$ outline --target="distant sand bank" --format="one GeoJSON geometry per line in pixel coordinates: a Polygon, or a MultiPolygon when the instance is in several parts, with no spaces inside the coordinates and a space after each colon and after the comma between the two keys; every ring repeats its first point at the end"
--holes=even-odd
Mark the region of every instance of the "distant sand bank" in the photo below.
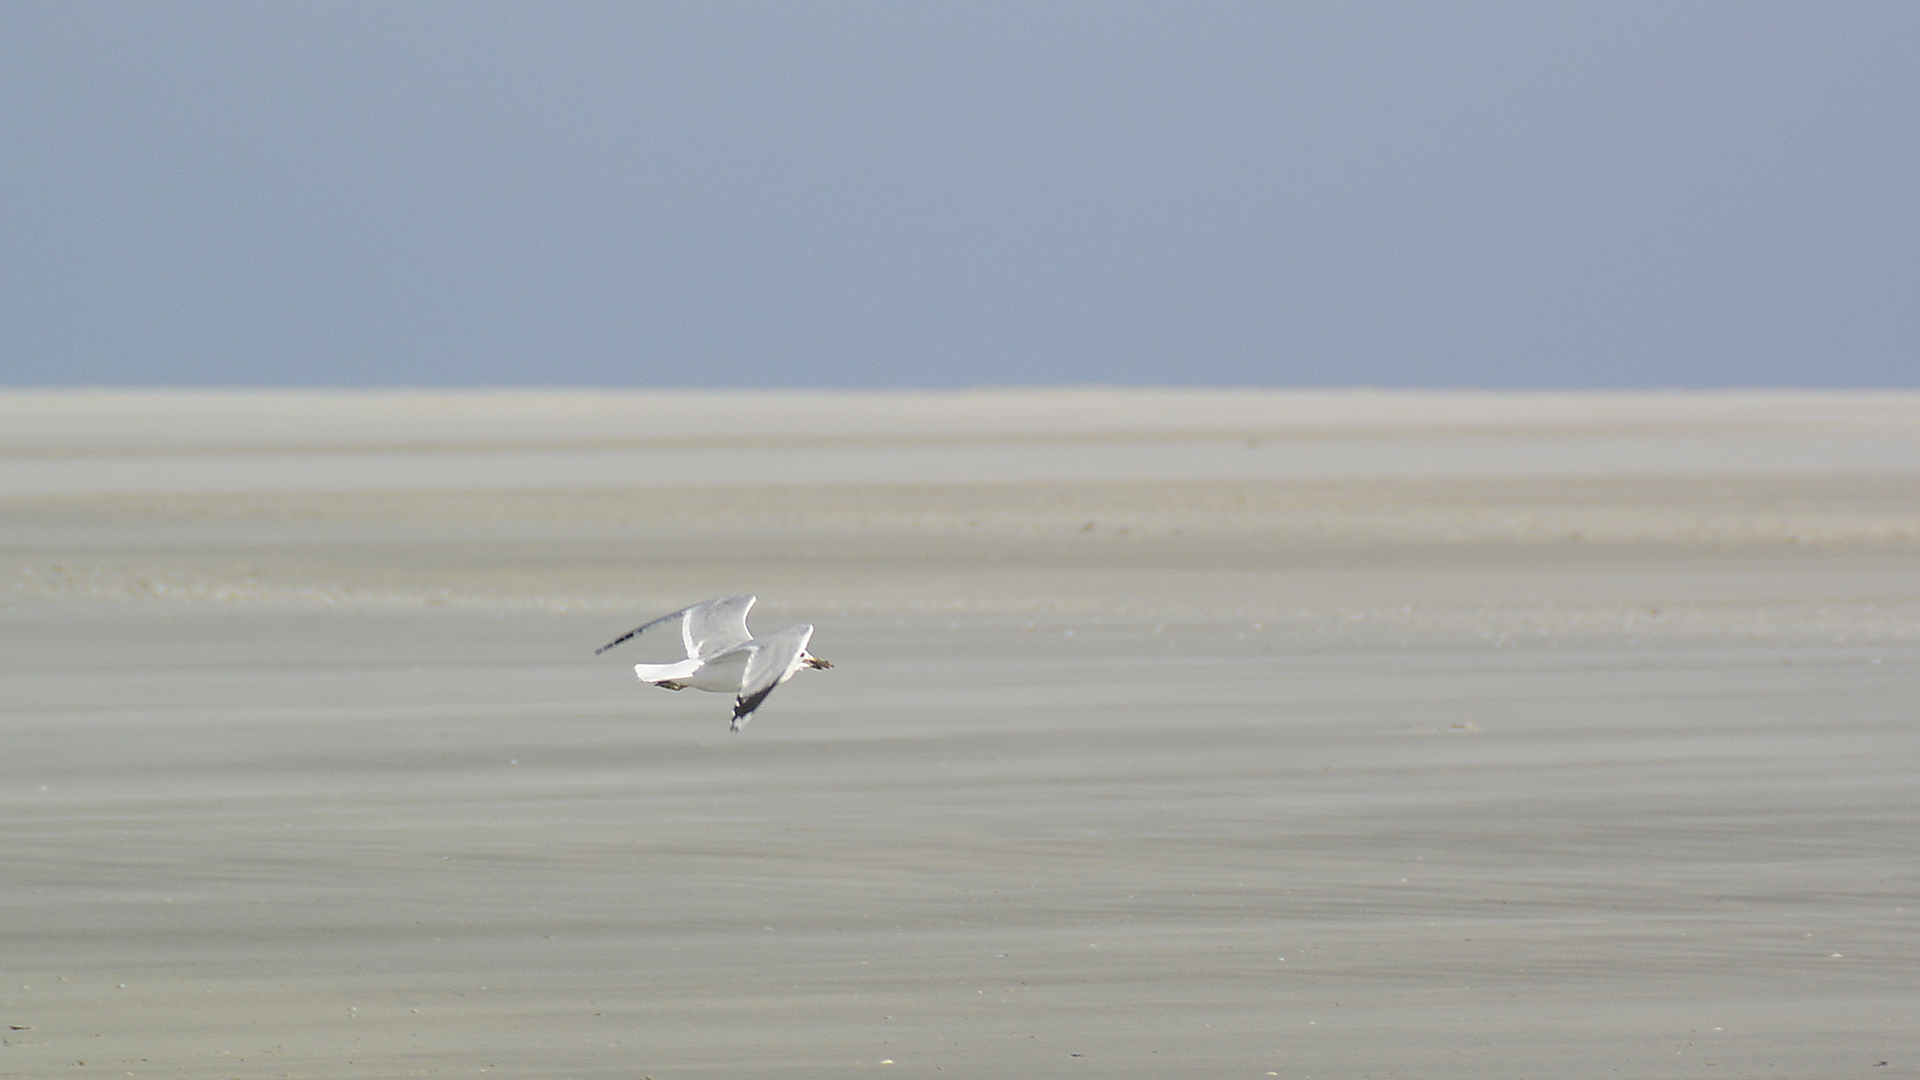
{"type": "Polygon", "coordinates": [[[377,491],[651,488],[750,484],[867,485],[1240,481],[1402,477],[1430,478],[1590,476],[1920,474],[1920,394],[1490,394],[1140,390],[1009,390],[949,393],[737,394],[552,393],[96,392],[0,394],[0,497],[158,492],[377,491]]]}
{"type": "Polygon", "coordinates": [[[870,394],[87,392],[0,395],[0,523],[7,537],[0,601],[149,600],[399,608],[453,604],[556,610],[647,609],[751,578],[764,593],[815,611],[924,611],[1194,619],[1243,615],[1315,634],[1467,630],[1512,635],[1638,626],[1651,606],[1663,612],[1651,633],[1755,633],[1804,623],[1810,633],[1912,634],[1920,623],[1906,590],[1864,585],[1831,595],[1753,591],[1731,574],[1701,572],[1738,562],[1870,575],[1920,553],[1920,394],[1445,394],[1091,390],[870,394]],[[1652,575],[1691,574],[1688,590],[1586,588],[1572,571],[1638,562],[1652,575]],[[1462,573],[1510,582],[1491,591],[1458,588],[1462,573]]]}

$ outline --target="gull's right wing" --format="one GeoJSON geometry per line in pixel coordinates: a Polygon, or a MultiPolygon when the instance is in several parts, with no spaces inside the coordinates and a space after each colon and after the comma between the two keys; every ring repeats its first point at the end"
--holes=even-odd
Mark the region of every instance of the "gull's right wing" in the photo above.
{"type": "Polygon", "coordinates": [[[756,596],[743,594],[719,598],[687,609],[682,632],[690,657],[709,658],[748,643],[753,639],[746,625],[748,612],[756,601],[756,596]]]}
{"type": "Polygon", "coordinates": [[[637,637],[664,633],[669,626],[678,631],[689,659],[704,658],[751,641],[745,625],[746,614],[757,598],[749,595],[736,595],[703,602],[661,617],[636,628],[595,650],[595,656],[637,637]]]}

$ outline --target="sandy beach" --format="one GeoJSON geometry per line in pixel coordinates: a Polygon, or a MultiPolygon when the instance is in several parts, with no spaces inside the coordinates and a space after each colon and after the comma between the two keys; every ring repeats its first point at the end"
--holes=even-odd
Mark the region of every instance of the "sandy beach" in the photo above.
{"type": "Polygon", "coordinates": [[[1920,393],[1514,394],[1083,389],[910,393],[0,392],[0,1076],[11,1077],[1425,1077],[1920,1077],[1920,393]],[[592,649],[650,616],[729,591],[757,593],[756,630],[807,620],[832,671],[802,673],[733,736],[725,697],[638,685],[626,656],[592,649]]]}

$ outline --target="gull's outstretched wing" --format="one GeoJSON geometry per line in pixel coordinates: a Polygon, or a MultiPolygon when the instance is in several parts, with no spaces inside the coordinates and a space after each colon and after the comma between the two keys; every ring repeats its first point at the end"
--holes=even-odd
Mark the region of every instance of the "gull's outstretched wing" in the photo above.
{"type": "Polygon", "coordinates": [[[752,638],[746,624],[748,612],[757,600],[754,595],[731,595],[688,608],[683,633],[690,657],[708,658],[748,643],[752,638]]]}
{"type": "Polygon", "coordinates": [[[745,626],[746,614],[757,598],[749,595],[737,595],[706,601],[658,618],[636,628],[595,650],[595,656],[637,637],[665,633],[669,627],[678,631],[689,660],[712,655],[751,640],[745,626]]]}
{"type": "Polygon", "coordinates": [[[814,629],[810,624],[801,624],[781,630],[756,641],[744,673],[731,724],[732,730],[738,731],[776,686],[792,675],[814,629]]]}

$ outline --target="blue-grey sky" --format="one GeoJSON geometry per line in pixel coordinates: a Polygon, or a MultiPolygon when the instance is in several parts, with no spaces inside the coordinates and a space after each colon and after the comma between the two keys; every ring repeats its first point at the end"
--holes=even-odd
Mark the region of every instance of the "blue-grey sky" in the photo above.
{"type": "Polygon", "coordinates": [[[1913,3],[1213,3],[103,4],[4,2],[0,16],[0,384],[867,386],[1087,383],[1541,387],[1920,385],[1920,8],[1913,3]]]}

